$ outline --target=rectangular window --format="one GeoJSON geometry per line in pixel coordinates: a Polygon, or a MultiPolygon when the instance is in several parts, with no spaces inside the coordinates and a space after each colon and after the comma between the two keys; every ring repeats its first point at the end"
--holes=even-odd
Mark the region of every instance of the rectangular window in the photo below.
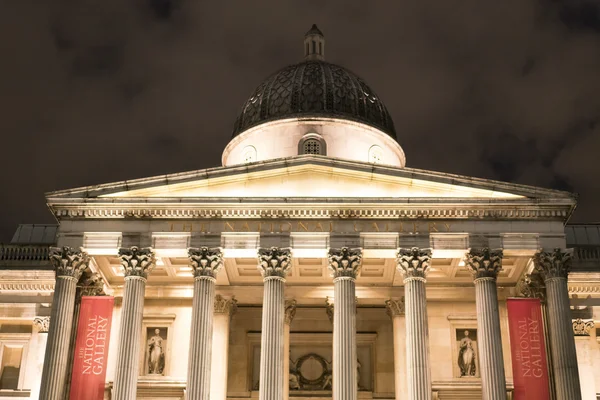
{"type": "Polygon", "coordinates": [[[306,46],[305,55],[309,55],[310,50],[309,49],[309,43],[306,43],[306,46]]]}
{"type": "Polygon", "coordinates": [[[323,54],[322,47],[322,42],[319,42],[319,54],[321,55],[323,54]]]}
{"type": "Polygon", "coordinates": [[[5,345],[3,347],[0,371],[0,389],[18,389],[20,371],[23,352],[23,346],[17,345],[5,345]]]}
{"type": "Polygon", "coordinates": [[[313,54],[316,53],[316,43],[313,39],[312,44],[312,50],[313,54]]]}

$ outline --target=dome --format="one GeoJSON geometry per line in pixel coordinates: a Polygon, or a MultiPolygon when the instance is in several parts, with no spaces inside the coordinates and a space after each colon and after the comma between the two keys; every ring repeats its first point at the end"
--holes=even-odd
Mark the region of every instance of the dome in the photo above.
{"type": "MultiPolygon", "coordinates": [[[[270,121],[292,118],[324,117],[342,119],[363,123],[384,132],[396,141],[396,135],[393,122],[384,104],[370,87],[360,78],[343,67],[326,62],[321,59],[308,59],[303,62],[284,68],[272,75],[259,85],[244,105],[241,113],[234,124],[233,138],[248,129],[270,121]]],[[[309,52],[309,44],[306,44],[306,51],[309,52]]]]}

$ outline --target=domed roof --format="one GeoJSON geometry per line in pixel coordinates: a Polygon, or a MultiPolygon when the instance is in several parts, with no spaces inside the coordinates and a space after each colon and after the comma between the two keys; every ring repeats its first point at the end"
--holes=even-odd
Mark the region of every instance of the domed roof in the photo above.
{"type": "Polygon", "coordinates": [[[269,121],[291,118],[323,117],[338,118],[360,122],[381,130],[396,140],[396,135],[393,122],[385,106],[372,89],[360,78],[343,67],[320,60],[306,60],[306,61],[284,68],[272,75],[257,87],[245,104],[235,123],[233,133],[234,137],[250,128],[269,121]]]}

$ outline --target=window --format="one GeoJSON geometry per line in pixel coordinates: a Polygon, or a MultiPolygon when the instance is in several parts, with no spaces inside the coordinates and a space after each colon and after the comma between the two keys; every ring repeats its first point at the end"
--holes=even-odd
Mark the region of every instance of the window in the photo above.
{"type": "Polygon", "coordinates": [[[308,56],[310,51],[309,50],[309,43],[306,43],[305,55],[308,56]]]}
{"type": "Polygon", "coordinates": [[[303,154],[313,154],[320,155],[321,153],[321,143],[316,139],[308,139],[304,141],[303,148],[303,154]]]}
{"type": "Polygon", "coordinates": [[[313,54],[316,53],[316,43],[313,39],[312,44],[312,52],[313,54]]]}
{"type": "Polygon", "coordinates": [[[23,389],[24,374],[22,372],[27,354],[28,345],[31,334],[14,334],[0,334],[0,390],[18,390],[23,389]]]}
{"type": "Polygon", "coordinates": [[[5,344],[2,349],[2,354],[0,370],[0,389],[18,389],[19,385],[19,379],[23,350],[23,346],[19,345],[5,344]]]}
{"type": "Polygon", "coordinates": [[[319,42],[319,54],[321,55],[323,54],[322,47],[322,42],[319,42]]]}
{"type": "Polygon", "coordinates": [[[244,148],[243,153],[243,157],[244,163],[248,163],[255,162],[257,158],[257,154],[256,149],[252,146],[248,146],[244,148]]]}
{"type": "Polygon", "coordinates": [[[369,150],[368,158],[370,163],[376,163],[378,164],[383,162],[383,152],[382,148],[376,145],[373,145],[369,150]]]}
{"type": "Polygon", "coordinates": [[[320,134],[311,132],[306,134],[299,140],[298,145],[298,154],[301,155],[306,154],[323,155],[327,155],[327,147],[325,142],[320,134]]]}

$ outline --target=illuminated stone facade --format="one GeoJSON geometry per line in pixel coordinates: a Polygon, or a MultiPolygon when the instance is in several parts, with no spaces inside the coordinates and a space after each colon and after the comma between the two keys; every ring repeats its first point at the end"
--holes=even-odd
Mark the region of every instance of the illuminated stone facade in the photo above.
{"type": "MultiPolygon", "coordinates": [[[[569,393],[570,398],[592,399],[600,389],[600,353],[596,332],[600,325],[600,231],[598,226],[565,226],[576,206],[575,196],[565,192],[407,168],[403,151],[390,132],[366,117],[329,116],[306,110],[255,124],[237,134],[223,153],[223,167],[48,193],[47,202],[59,226],[20,226],[12,243],[0,248],[0,344],[3,350],[0,395],[38,398],[40,387],[60,399],[68,389],[70,364],[49,363],[43,354],[72,359],[72,332],[69,324],[53,327],[58,317],[67,322],[77,300],[74,287],[115,297],[105,394],[106,399],[182,399],[185,391],[189,399],[234,400],[257,398],[266,400],[453,399],[497,399],[512,395],[513,384],[506,298],[541,296],[548,323],[553,393],[569,393]],[[462,343],[472,344],[475,356],[467,365],[457,362],[462,343]],[[160,341],[164,354],[157,360],[147,353],[147,344],[160,341]],[[576,247],[570,261],[566,248],[576,247]],[[78,275],[60,278],[76,268],[78,275]],[[283,142],[270,144],[273,134],[283,142]],[[320,141],[303,147],[305,139],[320,141]]],[[[307,35],[307,60],[325,62],[314,43],[322,43],[320,31],[312,29],[307,35]]]]}

